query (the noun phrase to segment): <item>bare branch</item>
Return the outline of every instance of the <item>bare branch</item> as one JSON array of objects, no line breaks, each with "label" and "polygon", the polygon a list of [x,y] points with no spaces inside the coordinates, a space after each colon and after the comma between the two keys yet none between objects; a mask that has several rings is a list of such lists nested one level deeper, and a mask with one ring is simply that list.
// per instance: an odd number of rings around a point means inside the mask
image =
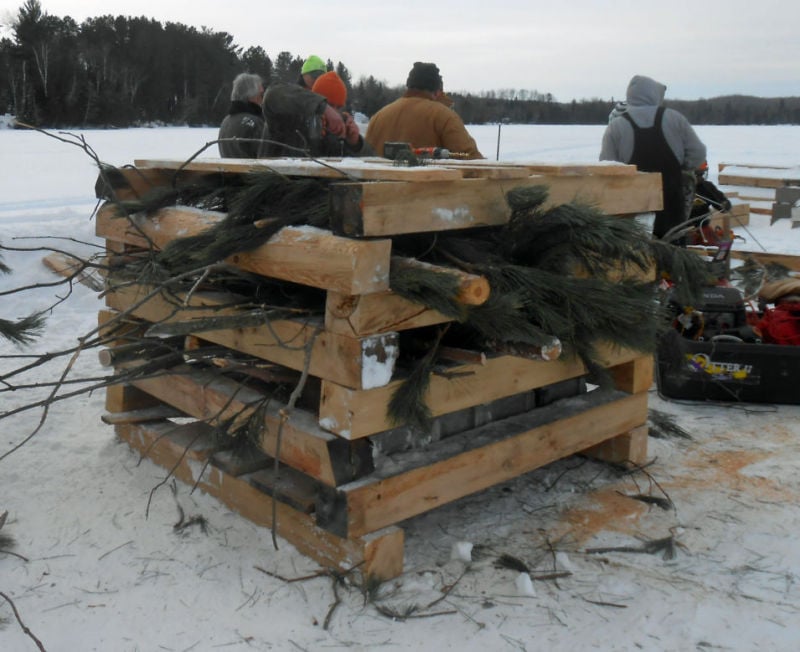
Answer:
[{"label": "bare branch", "polygon": [[41,642],[23,622],[14,602],[8,595],[1,591],[0,592],[0,596],[8,602],[20,627],[22,628],[23,632],[33,640],[41,652],[46,652],[45,648]]}]

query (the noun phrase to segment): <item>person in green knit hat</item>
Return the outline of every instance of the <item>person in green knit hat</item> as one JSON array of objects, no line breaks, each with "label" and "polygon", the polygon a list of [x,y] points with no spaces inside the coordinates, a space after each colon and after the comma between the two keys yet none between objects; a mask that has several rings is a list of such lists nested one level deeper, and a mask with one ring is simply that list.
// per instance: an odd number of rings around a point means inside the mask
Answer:
[{"label": "person in green knit hat", "polygon": [[310,90],[313,86],[316,80],[322,75],[327,72],[327,66],[324,60],[316,55],[310,55],[303,63],[300,76],[298,80],[298,84]]}]

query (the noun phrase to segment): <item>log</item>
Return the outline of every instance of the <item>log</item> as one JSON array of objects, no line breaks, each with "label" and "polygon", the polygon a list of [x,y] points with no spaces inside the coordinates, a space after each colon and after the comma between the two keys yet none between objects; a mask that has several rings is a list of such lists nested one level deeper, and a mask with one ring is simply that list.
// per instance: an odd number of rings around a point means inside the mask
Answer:
[{"label": "log", "polygon": [[182,338],[177,338],[170,340],[151,339],[112,346],[98,351],[98,359],[102,367],[110,367],[134,360],[145,359],[150,359],[174,352],[181,347]]},{"label": "log", "polygon": [[465,305],[481,305],[489,299],[490,287],[487,279],[483,276],[472,274],[453,268],[439,266],[414,259],[393,256],[391,260],[392,269],[424,269],[455,277],[459,283],[459,292],[456,300]]}]

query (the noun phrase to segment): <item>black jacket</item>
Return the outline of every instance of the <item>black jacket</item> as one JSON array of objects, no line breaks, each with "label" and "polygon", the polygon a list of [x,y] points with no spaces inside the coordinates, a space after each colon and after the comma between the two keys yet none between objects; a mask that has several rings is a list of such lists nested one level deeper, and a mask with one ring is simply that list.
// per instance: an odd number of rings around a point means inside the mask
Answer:
[{"label": "black jacket", "polygon": [[[221,124],[218,136],[222,142],[218,143],[220,156],[224,158],[254,158],[258,157],[262,138],[265,134],[265,124],[260,107],[256,104],[246,101],[232,101],[227,115]],[[229,138],[249,139],[239,141],[222,141]]]}]

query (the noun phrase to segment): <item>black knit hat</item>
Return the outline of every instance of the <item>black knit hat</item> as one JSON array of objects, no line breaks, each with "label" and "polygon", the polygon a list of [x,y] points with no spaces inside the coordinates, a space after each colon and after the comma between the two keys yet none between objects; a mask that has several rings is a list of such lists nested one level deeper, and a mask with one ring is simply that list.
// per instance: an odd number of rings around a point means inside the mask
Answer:
[{"label": "black knit hat", "polygon": [[438,67],[432,63],[415,62],[408,76],[406,84],[407,88],[432,92],[439,90],[443,87],[442,79]]}]

